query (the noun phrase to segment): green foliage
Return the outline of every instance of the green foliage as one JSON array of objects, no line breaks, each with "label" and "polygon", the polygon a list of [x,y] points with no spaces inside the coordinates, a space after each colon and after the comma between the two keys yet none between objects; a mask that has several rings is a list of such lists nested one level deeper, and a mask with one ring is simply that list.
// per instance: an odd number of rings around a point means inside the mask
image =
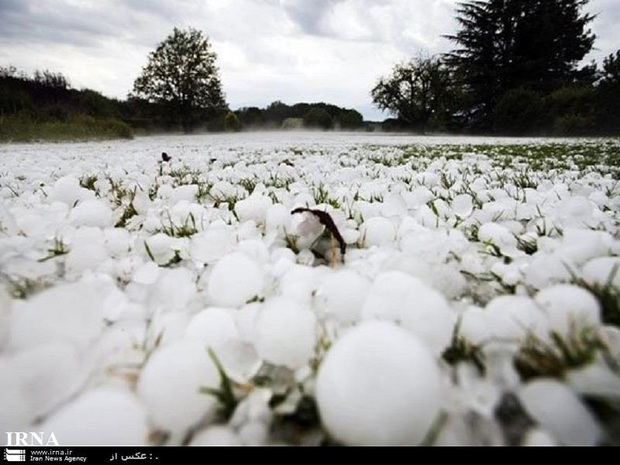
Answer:
[{"label": "green foliage", "polygon": [[165,109],[173,120],[187,132],[191,131],[199,122],[221,112],[227,108],[216,62],[217,56],[207,38],[198,30],[191,28],[185,31],[176,28],[149,56],[148,62],[134,83],[132,96],[160,105],[160,109]]},{"label": "green foliage", "polygon": [[620,49],[614,55],[610,55],[604,59],[603,66],[602,77],[596,89],[596,121],[597,127],[602,134],[620,134],[620,95]]},{"label": "green foliage", "polygon": [[66,78],[60,74],[47,71],[37,71],[32,78],[22,73],[18,74],[14,68],[0,68],[0,141],[24,142],[37,140],[48,141],[129,138],[133,137],[133,130],[120,119],[118,102],[108,99],[95,91],[71,89]]},{"label": "green foliage", "polygon": [[444,361],[453,366],[457,365],[459,363],[471,363],[477,370],[480,375],[484,376],[486,372],[485,357],[481,347],[473,344],[466,340],[460,333],[461,321],[460,318],[454,328],[451,341],[451,345],[444,350],[442,354],[442,357]]},{"label": "green foliage", "polygon": [[298,103],[290,106],[279,101],[275,101],[263,109],[256,107],[248,107],[242,108],[235,112],[244,128],[261,129],[298,129],[304,126],[324,129],[333,127],[348,130],[362,128],[364,123],[362,115],[357,110],[342,108],[321,102],[317,103]]},{"label": "green foliage", "polygon": [[242,125],[239,119],[235,113],[230,111],[224,116],[224,127],[225,131],[230,132],[236,132],[242,130]]},{"label": "green foliage", "polygon": [[233,414],[238,402],[233,390],[233,386],[232,382],[225,371],[221,363],[213,350],[209,347],[208,352],[209,357],[216,367],[220,380],[220,385],[218,389],[207,387],[200,388],[200,392],[204,394],[210,395],[216,398],[220,404],[220,413],[225,420],[228,420]]},{"label": "green foliage", "polygon": [[360,113],[355,110],[342,109],[337,115],[335,119],[338,126],[342,129],[358,129],[362,127],[364,122],[363,117]]},{"label": "green foliage", "polygon": [[507,91],[523,87],[546,94],[591,74],[578,69],[579,63],[592,48],[595,37],[587,27],[595,16],[581,12],[589,0],[481,0],[461,3],[457,10],[457,20],[461,28],[456,35],[449,36],[459,47],[446,56],[469,96],[468,113],[468,124],[488,129],[495,106]]},{"label": "green foliage", "polygon": [[543,101],[541,97],[537,92],[523,88],[508,90],[501,98],[493,110],[493,125],[495,130],[501,133],[511,135],[521,135],[532,134],[540,130],[540,121],[543,110]]},{"label": "green foliage", "polygon": [[411,128],[420,129],[423,133],[431,121],[437,126],[446,120],[450,103],[454,98],[454,91],[451,85],[451,79],[449,70],[440,59],[434,57],[426,58],[420,57],[405,63],[396,65],[389,76],[381,77],[371,92],[373,102],[379,109],[387,110]]},{"label": "green foliage", "polygon": [[325,109],[321,108],[313,108],[305,114],[303,118],[304,126],[310,128],[321,129],[326,130],[331,128],[333,124],[333,121],[331,116]]},{"label": "green foliage", "polygon": [[599,334],[591,327],[578,329],[572,324],[568,334],[564,336],[554,331],[550,332],[548,342],[532,334],[528,336],[515,356],[514,363],[516,369],[522,379],[526,380],[538,377],[548,377],[563,378],[568,370],[583,367],[595,361],[598,354],[602,354],[612,367],[616,362],[612,360],[607,346]]},{"label": "green foliage", "polygon": [[133,129],[125,123],[115,119],[98,119],[88,116],[78,116],[65,121],[49,121],[37,122],[28,117],[19,116],[15,117],[0,117],[0,142],[56,141],[71,140],[83,140],[128,139],[133,137]]}]

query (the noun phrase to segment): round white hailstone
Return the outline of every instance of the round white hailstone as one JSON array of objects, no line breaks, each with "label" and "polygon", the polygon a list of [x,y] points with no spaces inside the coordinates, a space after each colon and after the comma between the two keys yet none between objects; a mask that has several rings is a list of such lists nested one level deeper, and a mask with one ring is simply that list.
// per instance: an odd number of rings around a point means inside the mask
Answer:
[{"label": "round white hailstone", "polygon": [[27,348],[56,341],[66,341],[75,343],[79,348],[84,348],[100,335],[104,326],[103,315],[103,296],[99,287],[93,283],[71,283],[57,286],[37,294],[28,300],[17,305],[13,305],[11,317],[11,343],[14,348]]},{"label": "round white hailstone", "polygon": [[415,220],[421,225],[427,228],[435,228],[441,223],[436,214],[426,205],[422,205],[422,206],[418,208],[414,216]]},{"label": "round white hailstone", "polygon": [[422,186],[414,188],[411,192],[403,194],[405,200],[409,208],[419,207],[426,204],[435,197],[433,193],[426,187]]},{"label": "round white hailstone", "polygon": [[235,196],[237,192],[234,185],[227,181],[219,181],[214,184],[210,190],[210,194],[215,197],[219,197],[223,198]]},{"label": "round white hailstone", "polygon": [[18,226],[12,214],[2,205],[0,205],[0,223],[2,227],[4,234],[11,236],[18,234],[19,230]]},{"label": "round white hailstone", "polygon": [[[10,376],[4,376],[0,377],[0,428],[3,431],[28,431],[27,426],[32,425],[36,417],[36,413],[34,412],[24,388],[18,380]],[[13,368],[9,357],[0,356],[0,369],[2,373],[11,373]]]},{"label": "round white hailstone", "polygon": [[[22,408],[30,417],[30,421],[43,416],[72,394],[78,386],[81,380],[80,371],[80,364],[75,346],[71,343],[55,342],[17,352],[14,356],[6,356],[3,361],[3,373],[10,373],[10,376],[6,376],[8,382],[22,393],[23,399],[4,398],[4,402],[13,402],[17,400],[22,400]],[[3,389],[3,393],[13,391],[10,389]]]},{"label": "round white hailstone", "polygon": [[406,215],[407,211],[407,205],[403,197],[399,194],[389,194],[384,200],[382,204],[381,212],[382,216],[388,218],[392,217],[396,217],[400,218]]},{"label": "round white hailstone", "polygon": [[386,218],[380,217],[373,217],[365,221],[360,227],[361,238],[368,247],[375,246],[379,246],[393,244],[396,238],[396,228],[392,221]]},{"label": "round white hailstone", "polygon": [[212,419],[217,412],[217,400],[212,396],[200,392],[201,387],[219,388],[219,377],[215,365],[209,357],[206,349],[202,344],[192,341],[178,341],[162,347],[154,352],[141,372],[137,387],[138,395],[146,406],[150,417],[156,426],[174,434],[182,434],[203,419]]},{"label": "round white hailstone", "polygon": [[430,187],[437,185],[440,181],[440,178],[438,174],[433,172],[422,172],[424,173],[419,173],[416,177],[421,180],[423,185]]},{"label": "round white hailstone", "polygon": [[255,297],[262,295],[265,281],[265,276],[263,271],[254,261],[243,254],[235,252],[225,256],[216,263],[211,272],[207,286],[207,294],[213,305],[225,307],[239,307]]},{"label": "round white hailstone", "polygon": [[164,345],[170,343],[183,339],[185,333],[184,333],[190,318],[187,312],[169,312],[165,313],[165,308],[164,312],[160,311],[156,312],[154,316],[151,316],[152,321],[148,330],[147,338],[152,341],[159,339],[160,345]]},{"label": "round white hailstone", "polygon": [[549,433],[539,428],[531,428],[525,435],[523,439],[522,446],[530,446],[534,447],[549,446],[558,446],[557,442],[554,438],[549,435]]},{"label": "round white hailstone", "polygon": [[267,213],[273,202],[268,196],[254,193],[245,199],[238,201],[235,205],[234,209],[238,217],[240,222],[243,222],[252,220],[259,224],[265,222]]},{"label": "round white hailstone", "polygon": [[284,247],[277,248],[273,248],[271,251],[271,255],[268,261],[274,264],[273,267],[276,268],[280,266],[287,266],[293,263],[295,263],[296,257],[295,253],[291,249]]},{"label": "round white hailstone", "polygon": [[236,229],[235,233],[236,239],[240,242],[249,240],[262,241],[263,236],[261,231],[253,220],[249,220],[239,224]]},{"label": "round white hailstone", "polygon": [[235,339],[239,337],[239,333],[236,326],[235,320],[229,309],[210,307],[198,313],[191,318],[185,331],[185,336],[190,339],[195,340],[205,346],[216,350],[223,345],[230,339]]},{"label": "round white hailstone", "polygon": [[160,269],[157,264],[151,261],[143,264],[136,268],[132,277],[132,281],[139,284],[148,285],[155,283],[159,277]]},{"label": "round white hailstone", "polygon": [[299,252],[296,256],[296,260],[299,265],[311,267],[314,265],[315,259],[314,254],[308,249],[304,249]]},{"label": "round white hailstone", "polygon": [[230,227],[226,226],[211,226],[206,230],[192,236],[190,244],[190,253],[192,260],[208,264],[212,264],[230,252],[234,243],[233,233]]},{"label": "round white hailstone", "polygon": [[193,437],[190,446],[241,446],[243,444],[238,435],[234,431],[233,429],[228,426],[222,425],[217,425],[209,427],[198,432]]},{"label": "round white hailstone", "polygon": [[452,211],[457,217],[464,219],[471,215],[473,211],[473,202],[472,197],[468,194],[462,194],[455,196],[451,203]]},{"label": "round white hailstone", "polygon": [[135,192],[132,202],[131,202],[134,208],[139,215],[146,215],[148,211],[152,207],[153,203],[150,198],[148,192],[138,188]]},{"label": "round white hailstone", "polygon": [[537,253],[530,262],[524,272],[524,283],[536,289],[542,289],[551,285],[572,280],[571,276],[564,261],[558,256],[554,254],[542,253]]},{"label": "round white hailstone", "polygon": [[0,352],[1,352],[8,340],[9,330],[9,311],[11,303],[11,299],[7,291],[3,286],[0,289]]},{"label": "round white hailstone", "polygon": [[295,301],[306,306],[310,306],[314,293],[318,285],[319,280],[322,274],[323,269],[313,267],[298,265],[294,265],[287,268],[280,277],[278,284],[282,296]]},{"label": "round white hailstone", "polygon": [[196,294],[195,276],[188,268],[177,268],[175,269],[160,270],[159,277],[155,286],[149,297],[149,301],[152,307],[157,307],[165,309],[167,311],[184,311],[190,301]]},{"label": "round white hailstone", "polygon": [[103,245],[99,243],[93,243],[91,244],[84,244],[70,248],[70,250],[66,257],[65,263],[68,271],[72,273],[80,274],[87,270],[94,270],[110,258],[109,253]]},{"label": "round white hailstone", "polygon": [[578,331],[583,328],[588,327],[597,327],[601,322],[601,311],[599,302],[591,293],[580,287],[566,284],[561,284],[545,288],[535,296],[535,301],[542,309],[547,316],[550,328],[564,335],[570,334],[571,325],[574,325],[574,329]]},{"label": "round white hailstone", "polygon": [[582,228],[591,222],[595,208],[591,201],[584,197],[580,196],[573,196],[559,202],[555,210],[555,215],[559,224],[565,228],[573,227]]},{"label": "round white hailstone", "polygon": [[[150,252],[149,255],[160,265],[166,265],[174,258],[176,241],[171,237],[162,233],[158,233],[148,238],[145,242],[145,254],[146,253]],[[148,246],[148,252],[146,250]]]},{"label": "round white hailstone", "polygon": [[72,176],[66,176],[57,180],[49,191],[47,198],[49,202],[61,202],[71,207],[79,201],[94,197],[91,191],[82,188],[79,183],[78,179]]},{"label": "round white hailstone", "polygon": [[569,371],[566,378],[568,385],[572,387],[574,391],[582,395],[587,395],[597,397],[616,397],[620,396],[620,376],[611,370],[608,366],[601,364],[591,364],[581,368]]},{"label": "round white hailstone", "polygon": [[530,333],[532,333],[540,337],[546,337],[549,329],[547,319],[536,303],[530,298],[526,296],[508,295],[496,297],[488,303],[485,309],[489,317],[490,331],[489,337],[518,341]]},{"label": "round white hailstone", "polygon": [[506,256],[513,257],[523,254],[517,247],[518,244],[516,236],[505,227],[496,223],[485,223],[479,228],[478,235],[480,242],[489,242],[498,247],[501,253]]},{"label": "round white hailstone", "polygon": [[556,253],[567,263],[572,263],[581,265],[591,259],[602,256],[609,255],[613,242],[613,238],[609,233],[602,231],[595,231],[579,229],[568,229],[563,232],[561,245],[557,248]]},{"label": "round white hailstone", "polygon": [[369,291],[363,306],[361,314],[363,319],[386,319],[402,323],[407,329],[421,338],[434,352],[440,352],[449,344],[455,322],[455,317],[443,296],[417,278],[398,271],[389,271],[381,274],[376,278]]},{"label": "round white hailstone", "polygon": [[357,216],[364,218],[370,218],[375,217],[380,215],[381,211],[381,204],[377,202],[373,202],[373,203],[361,200],[354,203],[351,209],[352,211],[357,212]]},{"label": "round white hailstone", "polygon": [[605,286],[609,283],[616,288],[620,288],[620,257],[598,257],[587,262],[582,269],[581,277],[587,282],[591,284],[595,284]]},{"label": "round white hailstone", "polygon": [[290,210],[281,204],[273,204],[275,205],[270,205],[265,214],[265,227],[267,231],[280,230],[290,229],[291,217]]},{"label": "round white hailstone", "polygon": [[275,298],[265,303],[258,317],[256,324],[256,338],[255,345],[260,357],[269,363],[286,366],[291,369],[297,369],[308,363],[314,353],[316,341],[316,317],[311,311],[301,306],[295,301],[283,298]]},{"label": "round white hailstone", "polygon": [[602,437],[602,430],[591,413],[583,404],[575,393],[562,383],[554,380],[542,379],[528,383],[518,394],[521,402],[526,411],[539,425],[550,433],[563,445],[597,445]]},{"label": "round white hailstone", "polygon": [[172,204],[176,204],[180,202],[194,202],[196,199],[196,195],[198,191],[198,186],[195,184],[191,184],[187,185],[182,185],[174,188],[170,197],[170,201]]},{"label": "round white hailstone", "polygon": [[130,249],[130,235],[127,230],[119,228],[107,228],[104,232],[104,243],[109,253],[116,258],[122,258],[126,256]]},{"label": "round white hailstone", "polygon": [[460,334],[468,341],[473,344],[478,345],[488,340],[491,333],[490,329],[492,325],[492,321],[487,312],[481,308],[475,307],[469,307],[462,315],[460,327]]},{"label": "round white hailstone", "polygon": [[235,251],[242,253],[250,258],[258,264],[264,264],[268,262],[270,253],[269,250],[263,241],[258,239],[249,239],[240,241]]},{"label": "round white hailstone", "polygon": [[157,190],[157,198],[167,201],[169,200],[172,195],[174,189],[171,185],[167,184],[160,184]]},{"label": "round white hailstone", "polygon": [[253,302],[242,307],[235,315],[236,324],[242,340],[251,342],[255,340],[256,334],[256,322],[262,308],[263,303]]},{"label": "round white hailstone", "polygon": [[325,311],[344,324],[352,323],[358,320],[370,287],[370,281],[366,278],[352,271],[346,270],[339,270],[332,273],[326,274],[322,279],[318,287],[318,295],[324,299]]},{"label": "round white hailstone", "polygon": [[41,430],[54,433],[59,443],[65,445],[142,445],[148,442],[148,429],[146,412],[134,394],[123,389],[108,387],[102,387],[87,392],[63,407],[40,425]]},{"label": "round white hailstone", "polygon": [[113,213],[108,204],[100,200],[92,199],[94,200],[86,200],[81,202],[71,210],[69,217],[70,223],[75,226],[88,226],[104,228],[111,226],[113,215]]},{"label": "round white hailstone", "polygon": [[367,322],[347,332],[332,346],[319,369],[316,384],[316,398],[323,423],[332,436],[345,444],[374,445],[394,445],[419,444],[424,438],[440,411],[442,398],[440,372],[435,360],[424,344],[411,334],[390,322]]},{"label": "round white hailstone", "polygon": [[262,361],[259,357],[256,349],[253,344],[249,343],[238,338],[229,339],[216,349],[216,355],[223,366],[228,376],[237,383],[248,383],[250,379],[257,374],[262,365]]}]

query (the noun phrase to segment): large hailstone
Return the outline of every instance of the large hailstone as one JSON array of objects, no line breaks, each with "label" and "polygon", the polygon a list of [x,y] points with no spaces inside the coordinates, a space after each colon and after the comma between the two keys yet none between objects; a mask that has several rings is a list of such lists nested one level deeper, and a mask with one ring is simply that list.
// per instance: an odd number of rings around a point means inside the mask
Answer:
[{"label": "large hailstone", "polygon": [[219,388],[219,377],[215,365],[209,357],[205,346],[192,340],[172,343],[155,351],[141,372],[137,387],[138,394],[146,406],[153,423],[158,427],[177,435],[182,435],[185,431],[198,423],[201,419],[214,417],[217,407],[217,400],[212,396],[200,392],[201,387]]},{"label": "large hailstone", "polygon": [[316,342],[316,317],[312,312],[294,300],[285,298],[275,298],[266,303],[261,310],[256,323],[255,345],[260,357],[266,361],[276,365],[282,365],[295,370],[305,365],[313,355]]},{"label": "large hailstone", "polygon": [[96,283],[73,283],[54,287],[37,294],[28,300],[13,306],[11,318],[11,342],[14,348],[26,348],[50,342],[63,341],[74,342],[79,348],[84,348],[100,335],[104,327],[105,299],[105,289],[101,289]]},{"label": "large hailstone", "polygon": [[369,290],[370,284],[368,279],[350,270],[339,270],[332,273],[326,274],[321,280],[317,294],[324,304],[325,312],[343,323],[352,323],[358,320],[360,315],[361,310]]},{"label": "large hailstone", "polygon": [[257,263],[245,255],[237,252],[227,255],[218,261],[213,268],[208,281],[207,288],[207,294],[214,305],[225,307],[239,307],[255,297],[262,295],[265,279],[264,273]]},{"label": "large hailstone", "polygon": [[373,217],[365,221],[360,227],[361,236],[364,242],[368,247],[377,246],[392,245],[396,238],[397,230],[393,223],[389,219],[381,217]]},{"label": "large hailstone", "polygon": [[105,228],[111,225],[112,221],[113,213],[107,203],[103,201],[95,199],[89,199],[81,202],[70,211],[69,220],[71,224],[77,227],[86,226]]},{"label": "large hailstone", "polygon": [[323,424],[334,438],[346,444],[377,445],[395,445],[418,444],[423,440],[440,411],[442,394],[439,368],[435,360],[424,344],[415,336],[389,322],[372,321],[364,323],[348,332],[333,345],[319,369],[316,387],[316,397]]},{"label": "large hailstone", "polygon": [[134,394],[122,389],[109,387],[102,387],[87,392],[68,404],[64,406],[39,426],[40,430],[54,433],[58,442],[63,445],[142,445],[148,442],[148,429],[146,412]]},{"label": "large hailstone", "polygon": [[542,379],[531,382],[524,387],[519,394],[520,400],[528,414],[563,445],[597,445],[602,438],[602,431],[592,414],[584,405],[575,393],[574,393],[564,384],[556,380]]},{"label": "large hailstone", "polygon": [[537,294],[534,300],[541,308],[548,318],[549,324],[552,329],[564,335],[569,335],[571,327],[574,324],[574,329],[579,330],[586,327],[595,327],[599,325],[601,321],[601,312],[600,305],[596,298],[588,291],[580,287],[567,284],[559,284],[544,289]]},{"label": "large hailstone", "polygon": [[207,229],[192,236],[189,250],[192,260],[199,262],[210,264],[214,263],[228,253],[234,244],[233,233],[229,226],[223,226],[218,225],[211,226]]},{"label": "large hailstone", "polygon": [[450,342],[455,322],[455,317],[445,299],[441,294],[418,279],[399,271],[391,271],[380,274],[369,289],[367,297],[362,308],[361,315],[364,320],[373,319],[390,320],[398,322],[422,339],[431,348],[439,354]]}]

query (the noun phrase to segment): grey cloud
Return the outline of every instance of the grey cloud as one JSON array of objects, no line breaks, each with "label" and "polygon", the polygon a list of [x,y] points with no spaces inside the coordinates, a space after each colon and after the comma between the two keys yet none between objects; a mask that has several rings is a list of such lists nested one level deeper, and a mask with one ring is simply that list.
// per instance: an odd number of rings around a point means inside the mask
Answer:
[{"label": "grey cloud", "polygon": [[343,0],[281,0],[281,5],[291,20],[295,23],[305,32],[312,35],[327,35],[328,31],[324,28],[323,20],[335,4]]}]

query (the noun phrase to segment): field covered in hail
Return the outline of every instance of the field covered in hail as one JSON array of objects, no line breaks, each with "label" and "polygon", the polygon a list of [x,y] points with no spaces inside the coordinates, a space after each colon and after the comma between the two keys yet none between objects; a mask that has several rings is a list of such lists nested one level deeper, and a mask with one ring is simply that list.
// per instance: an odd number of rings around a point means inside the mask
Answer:
[{"label": "field covered in hail", "polygon": [[[620,444],[620,140],[508,140],[332,134],[265,134],[153,137],[120,142],[10,145],[0,146],[0,431],[53,432],[60,445],[230,444]],[[173,158],[162,163],[162,150]],[[339,239],[347,245],[342,255]]]}]

